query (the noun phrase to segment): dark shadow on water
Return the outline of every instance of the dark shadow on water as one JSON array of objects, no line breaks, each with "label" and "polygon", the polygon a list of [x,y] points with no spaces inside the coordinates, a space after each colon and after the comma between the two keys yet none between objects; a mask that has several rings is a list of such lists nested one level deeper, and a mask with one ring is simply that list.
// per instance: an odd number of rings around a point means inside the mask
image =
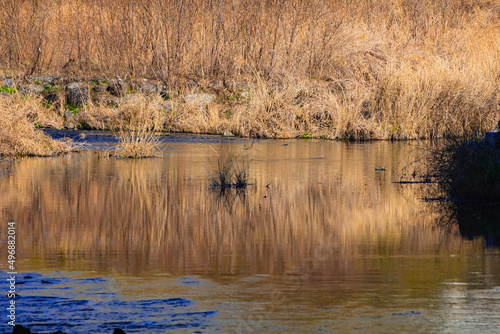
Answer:
[{"label": "dark shadow on water", "polygon": [[448,198],[425,198],[424,201],[437,206],[437,212],[439,212],[440,217],[438,221],[439,225],[446,226],[450,229],[456,225],[462,238],[469,240],[480,238],[484,240],[484,244],[486,248],[496,248],[500,247],[500,203],[491,203],[468,201],[458,201]]},{"label": "dark shadow on water", "polygon": [[460,233],[463,237],[470,240],[479,237],[484,238],[487,247],[491,248],[500,246],[500,204],[461,203],[456,203],[454,210],[455,217],[459,227]]}]

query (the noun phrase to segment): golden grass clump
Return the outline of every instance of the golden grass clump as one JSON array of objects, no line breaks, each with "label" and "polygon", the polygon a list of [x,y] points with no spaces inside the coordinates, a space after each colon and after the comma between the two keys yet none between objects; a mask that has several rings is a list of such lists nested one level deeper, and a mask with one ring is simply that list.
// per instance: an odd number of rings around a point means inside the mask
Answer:
[{"label": "golden grass clump", "polygon": [[165,112],[162,108],[161,98],[159,96],[147,97],[141,94],[133,94],[122,97],[117,105],[100,105],[90,102],[81,109],[78,113],[78,120],[82,123],[93,128],[100,129],[110,129],[115,132],[118,142],[114,156],[118,157],[138,159],[158,156],[160,143],[159,138],[156,132],[162,130],[166,120]]},{"label": "golden grass clump", "polygon": [[0,117],[2,120],[2,125],[0,128],[0,156],[51,156],[66,153],[74,149],[68,143],[55,140],[46,135],[40,130],[36,129],[35,125],[48,125],[57,126],[61,121],[48,110],[41,106],[39,99],[33,98],[26,98],[23,101],[19,95],[5,97],[0,97]]},{"label": "golden grass clump", "polygon": [[133,130],[129,131],[125,130],[120,131],[117,135],[118,142],[114,156],[124,158],[130,158],[134,159],[156,157],[159,155],[159,147],[160,143],[159,138],[154,132],[146,129],[139,130]]}]

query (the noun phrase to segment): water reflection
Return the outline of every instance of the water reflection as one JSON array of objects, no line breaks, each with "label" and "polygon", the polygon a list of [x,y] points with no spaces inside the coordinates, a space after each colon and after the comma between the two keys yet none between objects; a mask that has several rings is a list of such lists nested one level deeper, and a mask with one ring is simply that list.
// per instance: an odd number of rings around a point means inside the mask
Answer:
[{"label": "water reflection", "polygon": [[492,248],[494,247],[498,248],[500,244],[500,205],[496,203],[466,202],[459,202],[457,203],[447,203],[443,204],[443,217],[447,217],[447,223],[452,225],[455,224],[458,226],[461,236],[469,240],[477,238],[484,239],[486,247]]},{"label": "water reflection", "polygon": [[[49,159],[26,159],[1,162],[1,169],[12,171],[0,177],[0,220],[17,222],[22,269],[32,271],[61,270],[85,272],[90,271],[118,277],[132,275],[149,276],[153,286],[156,276],[165,273],[177,277],[188,275],[208,279],[218,286],[213,288],[191,286],[187,298],[214,304],[225,320],[223,328],[240,332],[243,320],[245,331],[260,331],[273,324],[277,326],[273,331],[283,331],[282,320],[293,319],[289,328],[343,330],[359,326],[369,331],[378,323],[389,321],[408,329],[417,322],[428,329],[440,327],[443,314],[432,316],[422,310],[446,310],[446,294],[452,290],[442,282],[475,283],[474,288],[493,289],[500,284],[500,262],[497,250],[484,251],[486,243],[483,238],[463,239],[457,224],[440,225],[435,222],[453,217],[420,199],[424,185],[399,185],[392,182],[399,180],[401,171],[410,162],[415,146],[405,143],[377,143],[355,144],[315,141],[262,141],[254,144],[249,153],[252,160],[249,172],[254,181],[242,194],[233,189],[222,195],[209,189],[210,180],[206,169],[214,153],[207,144],[175,142],[166,147],[163,158],[135,161],[100,158],[92,151]],[[243,150],[249,143],[234,142],[235,150]]]},{"label": "water reflection", "polygon": [[[388,145],[349,145],[338,143],[282,145],[274,142],[256,146],[250,173],[255,179],[254,185],[249,186],[245,194],[224,196],[210,191],[206,168],[211,152],[201,145],[193,148],[182,145],[171,149],[172,154],[164,158],[136,161],[101,159],[91,152],[50,159],[27,159],[10,163],[13,174],[2,179],[2,220],[15,220],[22,223],[25,243],[29,258],[42,258],[42,265],[69,268],[79,259],[100,259],[85,263],[85,268],[104,270],[111,267],[121,271],[141,272],[166,269],[177,272],[258,273],[280,274],[298,271],[307,258],[323,258],[325,254],[345,259],[362,255],[416,254],[437,251],[442,247],[461,247],[463,241],[458,236],[435,229],[433,213],[420,203],[414,187],[401,187],[392,183],[405,161],[407,147],[401,144],[399,149],[382,156]],[[375,166],[385,166],[386,172],[375,172]],[[410,233],[414,228],[420,233]]]}]

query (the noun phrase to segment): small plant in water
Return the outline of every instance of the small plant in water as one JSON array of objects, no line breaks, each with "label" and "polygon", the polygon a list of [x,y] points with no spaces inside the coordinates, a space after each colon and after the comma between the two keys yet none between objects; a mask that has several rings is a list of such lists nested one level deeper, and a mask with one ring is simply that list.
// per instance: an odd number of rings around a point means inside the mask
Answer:
[{"label": "small plant in water", "polygon": [[250,159],[242,153],[244,152],[236,153],[233,146],[221,143],[218,148],[214,150],[217,156],[217,161],[214,172],[208,172],[212,181],[211,185],[212,189],[219,189],[222,193],[227,189],[233,188],[238,189],[245,189],[249,184],[249,170],[251,159]]}]

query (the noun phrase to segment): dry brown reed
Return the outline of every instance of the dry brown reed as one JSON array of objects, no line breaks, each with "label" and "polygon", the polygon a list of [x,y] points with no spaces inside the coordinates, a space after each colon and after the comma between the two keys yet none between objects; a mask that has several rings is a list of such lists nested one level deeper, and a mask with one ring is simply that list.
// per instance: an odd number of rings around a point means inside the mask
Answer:
[{"label": "dry brown reed", "polygon": [[36,129],[37,126],[52,126],[56,127],[60,126],[63,118],[57,117],[53,111],[42,106],[39,98],[31,97],[21,97],[18,93],[11,96],[0,96],[0,117],[2,120],[2,125],[0,128],[0,156],[50,156],[69,152],[74,149],[69,143],[55,140],[46,135],[40,130]]},{"label": "dry brown reed", "polygon": [[155,157],[159,154],[160,141],[156,131],[162,130],[166,120],[165,112],[162,108],[161,99],[159,96],[151,97],[147,97],[141,94],[133,94],[122,97],[117,105],[99,105],[90,101],[77,113],[79,123],[94,129],[111,130],[115,132],[118,142],[114,156],[133,159]]},{"label": "dry brown reed", "polygon": [[117,134],[118,142],[116,149],[115,156],[126,158],[131,158],[136,159],[154,157],[158,156],[160,143],[158,135],[151,131],[146,129],[142,129],[140,130],[133,130],[129,131],[123,130]]},{"label": "dry brown reed", "polygon": [[[204,113],[192,108],[183,109],[181,100],[164,125],[167,130],[178,131],[220,133],[228,129],[244,136],[283,138],[304,136],[343,139],[405,139],[461,136],[490,129],[500,112],[500,64],[497,59],[500,52],[500,5],[488,0],[388,1],[343,0],[331,1],[307,0],[245,0],[208,2],[200,0],[150,0],[135,2],[120,0],[102,1],[98,0],[64,1],[7,0],[2,2],[0,13],[0,68],[7,74],[51,73],[67,76],[96,74],[111,77],[153,78],[163,81],[171,91],[185,93],[188,89],[187,81],[194,81],[199,90],[216,78],[226,82],[243,81],[251,83],[250,98],[235,102],[221,101]],[[240,94],[226,86],[218,95],[223,99],[230,94]],[[100,113],[96,118],[108,118]]]}]

